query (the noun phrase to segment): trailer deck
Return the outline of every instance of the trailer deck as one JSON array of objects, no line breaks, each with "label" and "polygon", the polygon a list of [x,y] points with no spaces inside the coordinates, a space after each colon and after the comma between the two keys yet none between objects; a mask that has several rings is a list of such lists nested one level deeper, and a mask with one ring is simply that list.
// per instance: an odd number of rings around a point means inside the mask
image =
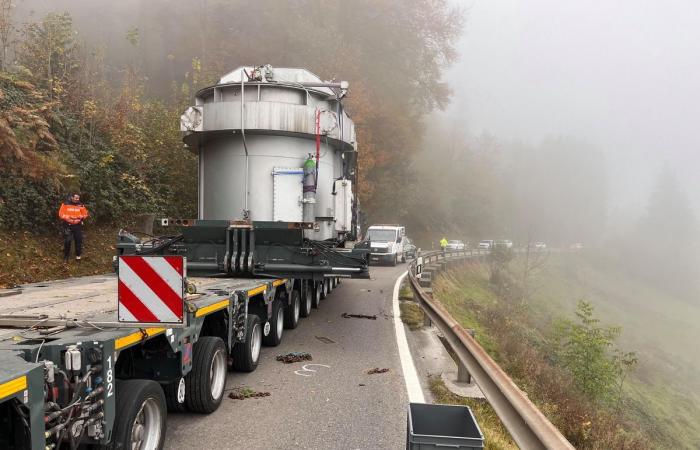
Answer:
[{"label": "trailer deck", "polygon": [[[8,290],[6,294],[0,297],[0,342],[18,333],[17,327],[2,326],[12,319],[27,322],[26,328],[32,328],[32,323],[45,327],[47,323],[64,322],[75,322],[75,326],[85,329],[101,330],[88,324],[95,322],[117,322],[117,275],[107,274],[70,279],[29,284]],[[198,317],[206,314],[210,311],[209,307],[229,297],[232,292],[244,293],[250,296],[259,294],[270,288],[270,284],[281,285],[285,280],[233,278],[191,278],[187,281],[197,286],[197,293],[187,296],[186,302],[199,313]],[[139,326],[125,327],[123,331],[128,332],[130,327],[138,330]]]},{"label": "trailer deck", "polygon": [[[54,380],[54,371],[64,371],[62,383],[77,383],[72,379],[79,374],[93,381],[83,396],[98,413],[82,423],[92,426],[92,438],[104,445],[110,442],[116,414],[115,393],[117,379],[149,379],[157,381],[164,386],[187,375],[193,368],[193,345],[203,336],[211,335],[221,337],[229,353],[237,342],[245,342],[246,321],[249,309],[266,318],[272,310],[272,302],[278,299],[286,306],[295,281],[288,279],[212,278],[188,278],[187,283],[196,286],[196,293],[185,295],[185,324],[153,326],[119,323],[117,319],[117,275],[101,275],[73,279],[30,284],[0,293],[0,406],[12,399],[27,409],[25,421],[31,432],[31,448],[45,448],[51,437],[56,437],[62,428],[49,435],[46,412],[47,380]],[[77,352],[77,369],[70,370],[67,354],[71,351]],[[104,394],[88,398],[86,394],[100,385]],[[129,352],[128,361],[118,359],[123,352]]]}]

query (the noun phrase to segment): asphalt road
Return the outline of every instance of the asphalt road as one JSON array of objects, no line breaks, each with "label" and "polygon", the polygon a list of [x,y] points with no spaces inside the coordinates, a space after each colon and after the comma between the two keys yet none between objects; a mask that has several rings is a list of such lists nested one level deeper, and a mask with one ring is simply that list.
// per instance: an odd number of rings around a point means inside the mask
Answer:
[{"label": "asphalt road", "polygon": [[[392,292],[396,278],[406,269],[405,263],[395,267],[372,267],[372,280],[345,280],[294,330],[285,330],[282,343],[277,347],[263,347],[260,364],[255,372],[247,374],[230,372],[227,382],[227,390],[243,387],[271,394],[267,397],[238,400],[225,397],[219,409],[211,415],[170,414],[167,421],[166,449],[291,449],[348,449],[405,448],[405,439],[407,396],[399,359],[392,317]],[[315,372],[301,370],[304,363],[284,364],[275,360],[275,356],[292,351],[310,352],[314,360],[309,363],[327,366],[305,366]],[[340,317],[344,313],[377,315],[377,320]],[[391,369],[387,373],[368,375],[367,371],[375,367]]]}]

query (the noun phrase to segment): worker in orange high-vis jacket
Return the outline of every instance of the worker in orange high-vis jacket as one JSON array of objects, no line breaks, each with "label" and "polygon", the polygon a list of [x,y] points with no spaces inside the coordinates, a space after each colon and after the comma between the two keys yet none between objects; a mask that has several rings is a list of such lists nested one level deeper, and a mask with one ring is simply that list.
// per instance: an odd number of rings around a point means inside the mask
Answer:
[{"label": "worker in orange high-vis jacket", "polygon": [[76,260],[81,261],[83,237],[82,228],[83,222],[88,216],[88,212],[86,208],[80,200],[80,194],[74,193],[68,197],[67,201],[61,204],[58,214],[64,226],[64,261],[67,262],[70,255],[71,247],[71,241],[75,241],[75,250]]}]

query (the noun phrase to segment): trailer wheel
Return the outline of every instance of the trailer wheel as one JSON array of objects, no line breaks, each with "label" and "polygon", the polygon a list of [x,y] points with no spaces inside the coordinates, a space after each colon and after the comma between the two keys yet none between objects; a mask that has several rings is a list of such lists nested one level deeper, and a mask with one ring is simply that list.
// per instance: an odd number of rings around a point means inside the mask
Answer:
[{"label": "trailer wheel", "polygon": [[233,352],[233,366],[235,370],[246,372],[250,372],[254,371],[258,364],[262,340],[262,327],[260,323],[260,318],[254,314],[249,314],[247,318],[246,329],[246,337],[245,342],[239,342],[234,345]]},{"label": "trailer wheel", "polygon": [[304,288],[304,292],[302,295],[301,307],[300,312],[301,317],[307,317],[311,314],[313,293],[309,283],[307,285],[305,290]]},{"label": "trailer wheel", "polygon": [[284,324],[284,309],[280,300],[274,300],[272,308],[272,314],[269,321],[270,325],[270,331],[268,335],[263,337],[263,343],[267,346],[276,346],[281,343],[282,339]]},{"label": "trailer wheel", "polygon": [[164,395],[166,400],[167,410],[173,413],[181,413],[186,411],[187,409],[185,402],[186,388],[186,384],[184,378],[182,377],[177,380],[163,386]]},{"label": "trailer wheel", "polygon": [[226,382],[227,370],[227,349],[221,337],[203,336],[195,343],[193,349],[193,360],[192,369],[185,378],[187,395],[185,397],[187,408],[191,411],[199,413],[210,413],[216,410],[222,401]]},{"label": "trailer wheel", "polygon": [[136,379],[132,380],[116,380],[116,412],[114,426],[112,434],[112,440],[108,447],[111,450],[139,449],[144,450],[159,450],[163,447],[166,430],[166,400],[161,386],[156,381]]},{"label": "trailer wheel", "polygon": [[329,279],[325,279],[322,286],[321,297],[322,299],[326,299],[328,296],[330,292],[330,281]]},{"label": "trailer wheel", "polygon": [[300,301],[299,292],[295,290],[292,292],[290,300],[291,300],[290,304],[284,308],[284,327],[288,329],[295,329],[298,325],[300,314]]},{"label": "trailer wheel", "polygon": [[312,303],[312,307],[314,308],[318,308],[320,304],[321,299],[324,298],[323,289],[323,285],[319,282],[320,283],[315,283],[313,291]]}]

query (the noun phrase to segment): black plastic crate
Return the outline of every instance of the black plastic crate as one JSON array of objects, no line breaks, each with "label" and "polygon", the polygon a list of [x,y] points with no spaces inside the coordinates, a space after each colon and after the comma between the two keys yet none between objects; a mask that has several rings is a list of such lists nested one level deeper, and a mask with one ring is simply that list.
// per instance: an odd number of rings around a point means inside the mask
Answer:
[{"label": "black plastic crate", "polygon": [[483,435],[470,409],[466,406],[440,405],[416,403],[410,403],[408,411],[407,438],[406,450],[429,450],[441,448],[448,446],[455,449],[474,450],[483,449],[484,445]]}]

